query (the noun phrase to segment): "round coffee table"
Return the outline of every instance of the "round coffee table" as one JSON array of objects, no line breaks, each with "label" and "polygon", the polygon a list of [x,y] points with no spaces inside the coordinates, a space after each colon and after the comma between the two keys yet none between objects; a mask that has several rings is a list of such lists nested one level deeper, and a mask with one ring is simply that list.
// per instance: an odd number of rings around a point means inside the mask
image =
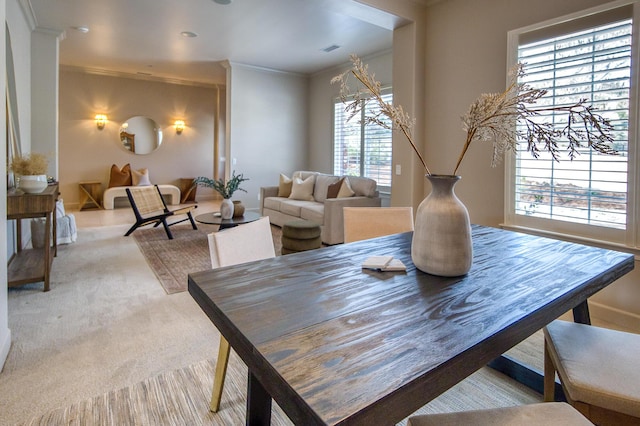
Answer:
[{"label": "round coffee table", "polygon": [[222,219],[219,212],[204,213],[195,217],[195,219],[197,222],[205,224],[218,225],[220,230],[237,226],[237,225],[244,224],[255,221],[261,217],[261,215],[255,212],[245,211],[244,215],[239,217],[235,217],[230,219]]}]

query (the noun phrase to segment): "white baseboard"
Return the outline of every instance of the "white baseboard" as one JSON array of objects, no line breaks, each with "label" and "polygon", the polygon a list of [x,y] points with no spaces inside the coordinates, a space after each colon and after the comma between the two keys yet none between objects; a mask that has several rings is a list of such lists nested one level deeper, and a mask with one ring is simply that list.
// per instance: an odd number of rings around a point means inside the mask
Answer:
[{"label": "white baseboard", "polygon": [[640,315],[638,315],[595,302],[589,300],[589,307],[591,318],[600,320],[620,326],[622,329],[640,334]]},{"label": "white baseboard", "polygon": [[3,342],[0,342],[0,370],[1,372],[3,368],[9,353],[11,345],[11,330],[7,328],[6,336],[6,340],[5,338]]}]

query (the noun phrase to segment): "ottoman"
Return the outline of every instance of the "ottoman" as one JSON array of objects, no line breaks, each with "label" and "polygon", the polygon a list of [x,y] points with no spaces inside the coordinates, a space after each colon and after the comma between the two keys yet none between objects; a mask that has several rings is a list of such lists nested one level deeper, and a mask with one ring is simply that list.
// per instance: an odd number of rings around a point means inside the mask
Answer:
[{"label": "ottoman", "polygon": [[321,230],[320,225],[310,221],[301,219],[285,223],[282,227],[282,248],[281,252],[283,255],[298,252],[320,248],[322,243],[321,238]]}]

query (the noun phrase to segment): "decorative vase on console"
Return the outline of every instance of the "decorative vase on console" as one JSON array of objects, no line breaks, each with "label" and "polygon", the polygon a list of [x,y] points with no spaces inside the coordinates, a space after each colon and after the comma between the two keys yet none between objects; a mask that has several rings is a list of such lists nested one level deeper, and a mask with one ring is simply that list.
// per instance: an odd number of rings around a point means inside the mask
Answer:
[{"label": "decorative vase on console", "polygon": [[48,185],[48,181],[46,173],[48,168],[48,160],[45,155],[37,153],[32,153],[24,155],[16,155],[11,160],[10,167],[14,174],[18,176],[18,183],[16,187],[26,193],[39,193],[45,190]]},{"label": "decorative vase on console", "polygon": [[[548,152],[552,158],[559,161],[559,140],[567,141],[567,150],[571,159],[581,149],[587,147],[601,154],[618,154],[612,147],[614,129],[609,120],[596,113],[594,108],[581,99],[572,104],[558,106],[535,102],[547,94],[546,89],[536,89],[525,83],[524,65],[518,63],[509,73],[510,81],[505,92],[482,94],[471,104],[468,111],[462,118],[466,138],[452,175],[438,175],[432,174],[414,141],[412,131],[414,121],[400,105],[394,105],[384,100],[381,91],[382,84],[369,74],[367,66],[356,56],[351,55],[352,68],[332,78],[332,83],[340,83],[340,95],[349,117],[362,117],[365,124],[401,131],[418,157],[432,185],[432,192],[421,202],[416,213],[412,243],[412,261],[418,269],[431,274],[445,276],[457,276],[466,274],[472,266],[472,241],[468,210],[456,196],[453,189],[459,178],[457,172],[472,142],[477,141],[489,141],[493,146],[492,166],[496,166],[506,151],[515,153],[520,142],[537,158],[543,150]],[[352,91],[349,86],[351,79],[355,79],[359,89]],[[557,121],[550,125],[546,120],[551,113]],[[372,102],[380,108],[368,109]],[[563,120],[572,124],[564,126]]]},{"label": "decorative vase on console", "polygon": [[[213,179],[205,177],[198,177],[193,181],[199,185],[211,188],[218,192],[223,198],[220,209],[220,215],[222,219],[231,219],[234,215],[234,204],[231,200],[233,193],[238,190],[240,191],[247,192],[239,186],[242,182],[249,180],[249,178],[244,178],[242,174],[236,175],[234,170],[231,176],[226,182],[222,179]],[[244,206],[240,205],[242,208],[242,215],[244,212]]]}]

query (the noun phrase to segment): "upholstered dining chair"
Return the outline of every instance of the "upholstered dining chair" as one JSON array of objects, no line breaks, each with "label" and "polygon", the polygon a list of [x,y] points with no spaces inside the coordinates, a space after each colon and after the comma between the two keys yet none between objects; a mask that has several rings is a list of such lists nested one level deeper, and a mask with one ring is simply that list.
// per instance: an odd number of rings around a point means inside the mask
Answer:
[{"label": "upholstered dining chair", "polygon": [[640,335],[588,325],[560,320],[555,320],[544,329],[545,346],[544,381],[544,401],[554,401],[555,372],[557,372],[568,402],[594,423],[600,425],[640,425]]},{"label": "upholstered dining chair", "polygon": [[[208,234],[208,239],[212,268],[216,268],[276,257],[269,219],[268,217],[262,217],[256,221]],[[228,341],[221,336],[214,380],[214,384],[210,406],[211,412],[218,412],[226,375],[230,349]]]},{"label": "upholstered dining chair", "polygon": [[344,221],[344,242],[346,243],[388,235],[410,231],[414,231],[413,209],[410,207],[343,207]]},{"label": "upholstered dining chair", "polygon": [[559,402],[555,403],[549,402],[489,409],[412,416],[408,419],[407,426],[456,426],[463,425],[486,426],[545,426],[552,425],[575,426],[587,426],[593,424],[568,404]]},{"label": "upholstered dining chair", "polygon": [[[130,188],[126,188],[126,192],[135,216],[136,221],[124,235],[128,236],[138,228],[145,225],[152,224],[156,227],[162,224],[169,239],[174,239],[169,227],[188,220],[189,220],[194,230],[198,229],[191,212],[198,205],[192,205],[172,210],[168,209],[159,189],[156,184],[152,186],[142,186]],[[173,216],[181,215],[184,214],[188,217],[168,224],[167,218]]]}]

